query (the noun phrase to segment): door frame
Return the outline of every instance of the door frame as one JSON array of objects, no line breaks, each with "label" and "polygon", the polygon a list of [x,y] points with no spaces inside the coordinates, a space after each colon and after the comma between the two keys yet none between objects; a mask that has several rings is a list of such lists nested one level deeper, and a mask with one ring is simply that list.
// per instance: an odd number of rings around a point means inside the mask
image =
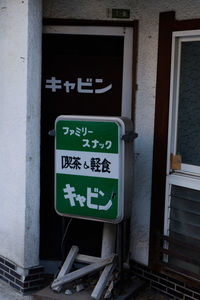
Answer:
[{"label": "door frame", "polygon": [[[125,36],[125,45],[126,47],[124,52],[127,56],[127,59],[124,54],[124,62],[123,71],[122,94],[122,116],[128,117],[132,120],[134,125],[135,109],[135,96],[137,88],[136,79],[137,57],[138,30],[138,20],[130,21],[89,20],[58,19],[50,18],[43,18],[43,33],[63,33],[82,34],[105,35]],[[125,71],[126,67],[128,70],[128,77]],[[125,77],[128,79],[126,83]],[[132,62],[130,64],[129,58]]]},{"label": "door frame", "polygon": [[161,256],[161,242],[163,238],[164,230],[164,218],[166,190],[167,161],[168,141],[168,129],[169,107],[170,92],[171,72],[171,63],[172,59],[171,54],[173,32],[185,32],[186,35],[188,31],[200,30],[200,19],[186,20],[177,21],[175,17],[175,11],[170,12],[165,12],[160,14],[159,25],[158,56],[157,71],[156,94],[155,119],[154,128],[154,140],[153,159],[152,182],[151,212],[150,231],[149,263],[149,265],[154,271],[158,271],[165,274],[170,274],[170,276],[188,283],[194,286],[198,286],[198,283],[185,277],[184,274],[179,274],[173,269],[168,270],[160,258]]},{"label": "door frame", "polygon": [[[133,121],[134,117],[135,94],[136,88],[136,71],[137,49],[137,38],[138,32],[137,21],[131,22],[114,22],[88,21],[74,20],[43,19],[43,33],[62,34],[66,33],[75,34],[107,35],[124,36],[125,38],[124,62],[123,73],[124,74],[123,79],[122,91],[123,95],[122,100],[122,115],[131,118]],[[127,67],[128,71],[124,72]],[[129,78],[127,78],[127,74]]]},{"label": "door frame", "polygon": [[61,26],[55,25],[49,26],[51,25],[44,25],[43,28],[43,33],[56,34],[62,34],[85,35],[92,35],[99,36],[97,35],[106,36],[124,36],[123,64],[122,93],[122,116],[130,118],[132,117],[132,76],[133,54],[132,56],[133,50],[133,29],[130,27],[96,26],[77,26],[65,25]]},{"label": "door frame", "polygon": [[[168,142],[167,159],[166,182],[165,210],[164,213],[164,236],[170,237],[170,222],[171,200],[171,190],[172,186],[184,187],[189,189],[196,190],[200,190],[200,167],[198,166],[181,163],[181,170],[172,169],[170,159],[170,154],[176,155],[177,153],[178,122],[178,118],[180,94],[180,78],[181,68],[182,42],[187,42],[200,41],[200,30],[193,30],[191,31],[176,31],[172,33],[172,40],[171,63],[171,70],[170,91],[168,131]],[[167,263],[168,261],[168,255],[163,255],[163,261]],[[163,247],[168,250],[169,245],[165,240]]]}]

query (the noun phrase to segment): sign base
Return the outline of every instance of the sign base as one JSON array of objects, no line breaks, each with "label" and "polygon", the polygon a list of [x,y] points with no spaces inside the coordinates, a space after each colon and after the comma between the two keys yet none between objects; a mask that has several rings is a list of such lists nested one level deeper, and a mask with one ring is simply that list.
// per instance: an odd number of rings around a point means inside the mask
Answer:
[{"label": "sign base", "polygon": [[[72,246],[72,247],[59,273],[57,277],[53,282],[51,286],[54,291],[59,292],[61,291],[63,286],[75,280],[82,278],[82,277],[100,270],[103,269],[103,271],[100,276],[98,281],[91,295],[92,299],[100,299],[106,287],[109,282],[117,263],[116,261],[117,255],[113,254],[107,258],[101,258],[90,256],[78,254],[78,250],[79,250],[77,246]],[[70,272],[72,266],[75,261],[81,263],[87,264],[86,266],[79,269],[75,271]]]}]

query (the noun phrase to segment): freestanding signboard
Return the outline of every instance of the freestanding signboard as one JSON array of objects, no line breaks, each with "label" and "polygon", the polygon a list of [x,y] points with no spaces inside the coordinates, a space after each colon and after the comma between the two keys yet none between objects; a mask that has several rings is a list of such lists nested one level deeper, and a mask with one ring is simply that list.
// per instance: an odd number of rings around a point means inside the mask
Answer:
[{"label": "freestanding signboard", "polygon": [[124,145],[122,137],[125,133],[125,124],[123,118],[111,117],[67,116],[61,116],[56,119],[55,126],[56,133],[55,148],[55,208],[57,213],[61,215],[113,223],[119,223],[124,217]]}]

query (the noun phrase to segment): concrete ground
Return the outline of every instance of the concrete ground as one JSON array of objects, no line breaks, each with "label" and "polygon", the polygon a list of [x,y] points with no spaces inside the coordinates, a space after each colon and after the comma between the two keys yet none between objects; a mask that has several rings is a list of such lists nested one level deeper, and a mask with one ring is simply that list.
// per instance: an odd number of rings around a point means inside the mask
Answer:
[{"label": "concrete ground", "polygon": [[33,297],[31,296],[24,296],[19,293],[16,291],[6,283],[4,281],[0,280],[0,300],[33,300]]},{"label": "concrete ground", "polygon": [[[19,293],[12,288],[6,283],[4,283],[1,279],[0,282],[0,300],[51,300],[51,299],[55,300],[59,299],[60,300],[66,299],[67,300],[72,300],[71,296],[66,295],[64,294],[60,294],[54,293],[48,288],[45,289],[32,295],[26,296],[24,296]],[[156,291],[150,289],[150,288],[146,287],[136,294],[138,295],[128,298],[131,300],[169,300],[169,298],[163,295]],[[73,299],[78,300],[76,299],[83,300],[88,300],[92,299],[87,292],[82,292],[82,294],[78,293],[74,294]],[[119,298],[122,299],[124,298]]]},{"label": "concrete ground", "polygon": [[170,300],[170,298],[164,295],[163,295],[157,291],[153,290],[149,288],[145,288],[147,289],[143,290],[136,295],[138,296],[133,297],[132,300]]}]

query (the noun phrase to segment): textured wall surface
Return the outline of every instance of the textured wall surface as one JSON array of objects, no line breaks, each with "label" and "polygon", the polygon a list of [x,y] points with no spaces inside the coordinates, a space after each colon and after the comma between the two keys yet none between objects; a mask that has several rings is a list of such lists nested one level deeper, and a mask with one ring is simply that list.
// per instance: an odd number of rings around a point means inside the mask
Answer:
[{"label": "textured wall surface", "polygon": [[40,87],[40,78],[41,74],[39,57],[41,57],[41,1],[30,1],[0,0],[0,47],[1,51],[0,62],[1,67],[0,78],[0,138],[1,142],[0,151],[0,235],[1,242],[0,247],[0,255],[6,257],[20,266],[25,267],[33,266],[38,264],[39,232],[39,155]]},{"label": "textured wall surface", "polygon": [[200,18],[200,3],[196,0],[172,0],[160,0],[156,1],[150,0],[127,0],[113,1],[115,0],[93,1],[87,0],[83,1],[77,0],[73,0],[69,1],[61,0],[56,1],[52,0],[43,0],[43,13],[44,17],[51,18],[85,19],[106,20],[112,20],[108,13],[109,9],[116,8],[121,8],[130,9],[131,20],[139,20],[138,62],[137,65],[137,79],[138,89],[136,95],[135,120],[135,125],[136,131],[139,135],[135,142],[134,153],[135,162],[134,195],[132,207],[131,247],[131,254],[132,258],[144,264],[148,264],[149,238],[150,216],[151,186],[152,164],[154,121],[156,77],[157,59],[158,33],[159,13],[174,10],[176,13],[176,19],[185,19]]},{"label": "textured wall surface", "polygon": [[[3,243],[1,243],[1,255],[8,256],[19,264],[23,264],[24,252],[24,223],[25,219],[24,215],[25,199],[25,177],[26,137],[26,83],[27,69],[26,65],[27,57],[27,30],[24,29],[28,26],[27,22],[28,4],[11,1],[9,5],[8,1],[1,1],[1,16],[0,20],[1,40],[1,67],[4,71],[1,75],[1,80],[0,99],[1,104],[0,117],[0,138],[1,142],[0,153],[0,158],[1,198],[0,221],[0,236]],[[25,83],[22,86],[21,82]]]},{"label": "textured wall surface", "polygon": [[41,0],[29,0],[28,15],[28,42],[27,65],[27,99],[26,122],[26,192],[25,229],[25,247],[24,264],[26,267],[37,266],[39,263],[39,227],[40,205],[40,119],[41,97],[41,46],[42,24],[42,5]]},{"label": "textured wall surface", "polygon": [[[0,255],[6,257],[23,267],[37,265],[39,257],[39,196],[40,192],[39,181],[40,168],[39,164],[40,158],[40,99],[41,59],[41,0],[0,0],[0,64],[1,68],[0,77],[0,138],[1,142],[0,151],[0,238],[3,242],[0,246]],[[139,135],[135,142],[133,155],[135,163],[133,189],[131,239],[131,257],[139,262],[148,264],[150,216],[151,185],[153,143],[155,99],[157,57],[159,13],[174,10],[178,19],[185,19],[200,18],[200,3],[196,0],[160,0],[156,1],[150,0],[83,0],[43,0],[43,16],[47,18],[56,18],[102,20],[111,20],[110,13],[111,8],[121,8],[130,9],[130,20],[139,20],[138,60],[137,65],[137,79],[138,89],[136,93],[135,120],[135,130]]]}]

